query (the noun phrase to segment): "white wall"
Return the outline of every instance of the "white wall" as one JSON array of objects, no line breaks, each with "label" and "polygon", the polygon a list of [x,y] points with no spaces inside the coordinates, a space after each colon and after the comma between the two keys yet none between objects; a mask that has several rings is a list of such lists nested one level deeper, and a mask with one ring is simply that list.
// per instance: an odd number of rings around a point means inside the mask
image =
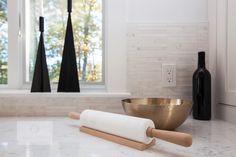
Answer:
[{"label": "white wall", "polygon": [[217,40],[216,44],[217,52],[217,61],[216,76],[217,84],[216,88],[217,94],[217,106],[216,104],[217,117],[219,118],[236,124],[236,83],[235,78],[236,80],[235,65],[236,67],[235,59],[236,55],[235,50],[236,48],[235,43],[236,37],[236,33],[235,29],[236,25],[235,15],[236,11],[235,9],[236,5],[236,0],[221,0],[217,2],[215,8],[215,16],[217,19],[217,25],[215,26],[217,29]]},{"label": "white wall", "polygon": [[[192,75],[197,66],[197,51],[207,51],[207,65],[208,63],[208,52],[209,48],[208,37],[208,0],[127,0],[127,57],[127,81],[128,91],[135,97],[174,97],[191,99],[192,93]],[[162,67],[162,63],[167,63],[176,64],[177,74],[177,82],[176,87],[169,88],[163,87],[161,83]]]},{"label": "white wall", "polygon": [[128,18],[127,16],[128,21],[133,22],[186,22],[204,22],[208,21],[208,17],[207,6],[208,0],[127,0],[128,10]]},{"label": "white wall", "polygon": [[193,23],[195,24],[203,22],[208,22],[207,9],[207,0],[117,0],[106,0],[105,7],[105,33],[105,38],[106,46],[105,50],[106,54],[106,83],[108,92],[126,92],[127,82],[126,59],[127,61],[127,40],[126,36],[129,32],[128,27],[129,23],[137,23],[141,24],[154,23],[171,23],[175,24],[188,23]]}]

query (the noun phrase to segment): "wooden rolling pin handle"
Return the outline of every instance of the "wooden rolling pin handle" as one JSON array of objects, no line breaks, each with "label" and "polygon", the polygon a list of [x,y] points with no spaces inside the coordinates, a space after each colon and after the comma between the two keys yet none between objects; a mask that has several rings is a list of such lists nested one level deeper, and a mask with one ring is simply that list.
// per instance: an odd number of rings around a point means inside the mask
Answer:
[{"label": "wooden rolling pin handle", "polygon": [[172,143],[183,146],[188,147],[190,147],[192,144],[192,136],[190,134],[182,133],[171,131],[157,130],[159,129],[148,128],[147,131],[147,136],[150,137],[155,137]]},{"label": "wooden rolling pin handle", "polygon": [[73,119],[79,120],[80,118],[80,114],[75,112],[71,112],[68,114],[68,118],[69,116],[72,120]]}]

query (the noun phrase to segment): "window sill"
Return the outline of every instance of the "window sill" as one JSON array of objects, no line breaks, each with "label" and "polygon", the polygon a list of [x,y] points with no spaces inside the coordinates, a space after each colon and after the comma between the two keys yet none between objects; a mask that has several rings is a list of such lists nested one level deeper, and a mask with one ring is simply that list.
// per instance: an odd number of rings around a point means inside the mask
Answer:
[{"label": "window sill", "polygon": [[131,94],[127,92],[115,92],[97,91],[87,91],[79,93],[58,93],[55,91],[50,92],[52,93],[32,93],[28,90],[4,90],[0,91],[0,97],[18,97],[16,96],[23,97],[21,96],[28,97],[127,97],[131,96]]}]

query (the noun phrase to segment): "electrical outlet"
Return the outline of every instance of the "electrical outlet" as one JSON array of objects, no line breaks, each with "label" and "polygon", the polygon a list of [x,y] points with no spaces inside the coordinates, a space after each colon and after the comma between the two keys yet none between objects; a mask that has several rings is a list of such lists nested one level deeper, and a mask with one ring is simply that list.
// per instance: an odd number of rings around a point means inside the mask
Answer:
[{"label": "electrical outlet", "polygon": [[162,64],[162,86],[165,87],[175,87],[176,85],[176,65],[174,64]]}]

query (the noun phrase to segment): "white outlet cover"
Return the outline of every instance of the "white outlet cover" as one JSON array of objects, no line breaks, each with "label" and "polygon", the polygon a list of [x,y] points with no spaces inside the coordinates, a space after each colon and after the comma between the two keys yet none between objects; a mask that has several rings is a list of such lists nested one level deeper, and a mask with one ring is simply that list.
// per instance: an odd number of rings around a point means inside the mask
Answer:
[{"label": "white outlet cover", "polygon": [[176,64],[162,64],[162,87],[176,87]]}]

